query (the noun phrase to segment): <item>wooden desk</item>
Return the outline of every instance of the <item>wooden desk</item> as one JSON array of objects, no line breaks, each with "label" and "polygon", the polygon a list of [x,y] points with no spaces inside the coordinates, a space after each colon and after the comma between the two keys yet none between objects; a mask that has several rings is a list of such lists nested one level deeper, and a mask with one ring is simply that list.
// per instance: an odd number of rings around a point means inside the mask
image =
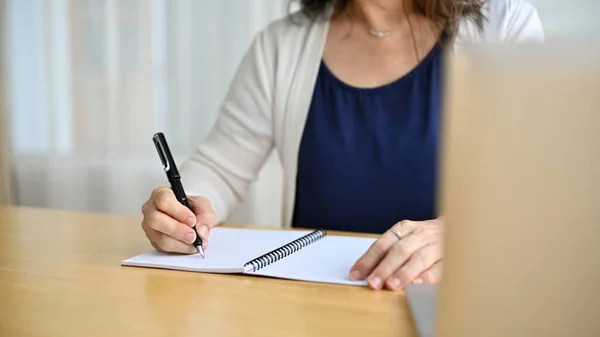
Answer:
[{"label": "wooden desk", "polygon": [[345,336],[416,336],[403,292],[372,291],[367,288],[309,283],[238,275],[222,275],[126,267],[119,266],[122,260],[151,249],[140,227],[140,218],[97,214],[88,214],[24,208],[0,208],[0,336],[145,336]]}]

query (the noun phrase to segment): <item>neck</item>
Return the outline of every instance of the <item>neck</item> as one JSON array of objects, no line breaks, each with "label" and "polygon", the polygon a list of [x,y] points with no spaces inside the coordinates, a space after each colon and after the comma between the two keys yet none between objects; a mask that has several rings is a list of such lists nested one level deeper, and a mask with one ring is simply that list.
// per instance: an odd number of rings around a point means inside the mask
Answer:
[{"label": "neck", "polygon": [[349,1],[347,10],[355,19],[360,21],[370,29],[381,32],[389,32],[394,30],[398,27],[402,25],[413,12],[413,2],[410,0],[352,0]]}]

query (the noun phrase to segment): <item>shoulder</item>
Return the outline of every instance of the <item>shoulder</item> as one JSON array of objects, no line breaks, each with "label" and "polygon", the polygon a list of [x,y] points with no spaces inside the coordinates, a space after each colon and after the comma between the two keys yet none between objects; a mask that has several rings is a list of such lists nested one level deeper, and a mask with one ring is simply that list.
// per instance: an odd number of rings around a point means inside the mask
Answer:
[{"label": "shoulder", "polygon": [[299,10],[297,10],[271,22],[263,29],[258,34],[255,39],[255,42],[260,43],[272,53],[278,53],[297,52],[306,46],[316,43],[328,27],[330,12],[329,7],[325,12],[317,17],[311,17]]},{"label": "shoulder", "polygon": [[287,94],[290,88],[294,85],[294,81],[310,78],[310,72],[320,55],[324,42],[329,22],[330,12],[328,10],[318,17],[311,17],[300,11],[293,12],[279,19],[272,21],[255,36],[251,49],[257,64],[262,65],[255,75],[268,77],[274,95],[280,93]]},{"label": "shoulder", "polygon": [[462,22],[457,40],[467,43],[498,42],[515,42],[542,41],[544,37],[543,27],[536,8],[529,0],[488,0],[483,5],[482,12],[485,18],[481,29],[471,22]]},{"label": "shoulder", "polygon": [[328,20],[328,13],[326,12],[317,17],[311,17],[300,10],[296,10],[270,23],[269,23],[263,31],[263,34],[269,35],[272,38],[302,34],[306,33],[312,28],[320,22],[324,22]]},{"label": "shoulder", "polygon": [[531,2],[527,0],[486,0],[483,6],[483,10],[487,12],[493,17],[500,17],[512,14],[516,14],[520,13],[524,11],[529,11],[535,9]]}]

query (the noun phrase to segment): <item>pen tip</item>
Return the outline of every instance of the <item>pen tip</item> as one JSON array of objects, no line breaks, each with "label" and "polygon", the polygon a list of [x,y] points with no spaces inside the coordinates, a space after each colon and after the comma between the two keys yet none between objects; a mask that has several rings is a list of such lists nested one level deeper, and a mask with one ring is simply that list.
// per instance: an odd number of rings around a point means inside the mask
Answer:
[{"label": "pen tip", "polygon": [[203,249],[202,246],[196,246],[196,248],[198,251],[200,255],[203,259],[205,258],[205,254]]}]

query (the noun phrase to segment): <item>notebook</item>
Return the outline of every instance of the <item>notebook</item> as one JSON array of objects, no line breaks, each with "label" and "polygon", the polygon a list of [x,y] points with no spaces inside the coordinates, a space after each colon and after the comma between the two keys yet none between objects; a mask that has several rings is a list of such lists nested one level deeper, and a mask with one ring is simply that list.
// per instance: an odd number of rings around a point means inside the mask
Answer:
[{"label": "notebook", "polygon": [[155,268],[206,273],[250,274],[278,278],[312,282],[365,286],[367,281],[354,281],[349,278],[350,268],[367,250],[376,239],[371,238],[336,236],[328,235],[324,230],[304,231],[261,230],[217,227],[212,230],[210,236],[204,259],[198,254],[188,255],[171,254],[155,251],[142,254],[122,261],[123,266]]}]

